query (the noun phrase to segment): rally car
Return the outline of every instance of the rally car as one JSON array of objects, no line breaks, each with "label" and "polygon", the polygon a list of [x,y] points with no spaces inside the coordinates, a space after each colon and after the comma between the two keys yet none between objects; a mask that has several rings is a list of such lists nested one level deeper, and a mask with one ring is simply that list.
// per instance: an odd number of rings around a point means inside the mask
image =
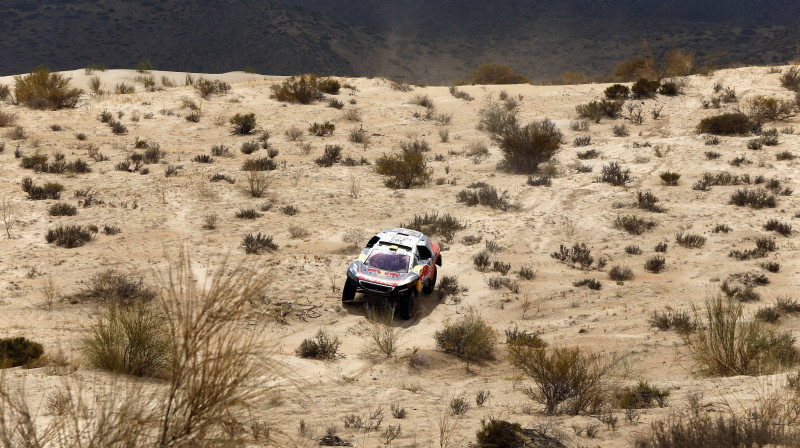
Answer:
[{"label": "rally car", "polygon": [[432,293],[436,284],[438,267],[442,264],[440,248],[421,232],[403,228],[394,228],[382,231],[369,240],[357,259],[350,264],[342,295],[343,304],[353,301],[357,292],[382,295],[388,299],[395,301],[398,314],[402,319],[410,319],[413,313],[414,300],[420,291],[426,294]]}]

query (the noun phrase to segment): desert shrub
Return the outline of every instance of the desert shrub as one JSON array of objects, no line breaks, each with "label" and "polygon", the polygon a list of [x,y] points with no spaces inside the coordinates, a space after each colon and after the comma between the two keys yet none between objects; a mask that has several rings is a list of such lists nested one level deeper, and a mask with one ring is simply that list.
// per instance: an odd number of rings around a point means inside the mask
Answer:
[{"label": "desert shrub", "polygon": [[596,150],[595,149],[591,149],[583,152],[577,152],[577,158],[581,160],[585,160],[597,158],[598,157],[600,153]]},{"label": "desert shrub", "polygon": [[511,264],[509,263],[505,263],[501,261],[497,260],[495,260],[492,265],[492,267],[493,271],[501,273],[501,275],[507,275],[511,268]]},{"label": "desert shrub", "polygon": [[694,412],[687,415],[679,415],[664,421],[657,421],[652,424],[650,434],[637,437],[634,443],[636,448],[696,448],[713,447],[740,448],[772,446],[797,447],[797,442],[800,438],[800,434],[795,428],[788,428],[782,424],[777,424],[772,417],[758,413],[752,418],[743,418],[731,413],[719,414]]},{"label": "desert shrub", "polygon": [[333,135],[335,129],[335,125],[327,121],[322,124],[315,122],[309,127],[308,132],[313,135],[320,136]]},{"label": "desert shrub", "polygon": [[253,153],[254,152],[259,150],[260,146],[258,142],[254,140],[249,140],[251,141],[246,141],[241,144],[240,151],[243,153],[248,155]]},{"label": "desert shrub", "polygon": [[0,111],[0,127],[8,127],[13,126],[16,122],[17,118],[16,114],[8,112]]},{"label": "desert shrub", "polygon": [[457,88],[456,86],[450,86],[449,89],[450,94],[456,98],[465,100],[466,101],[473,101],[474,97],[470,95],[466,92],[458,89]]},{"label": "desert shrub", "polygon": [[271,235],[263,235],[259,232],[256,236],[251,233],[244,236],[242,241],[239,247],[243,248],[246,254],[259,254],[264,251],[275,252],[279,247],[274,243]]},{"label": "desert shrub", "polygon": [[131,94],[135,93],[135,86],[124,82],[122,82],[115,85],[115,93],[120,94]]},{"label": "desert shrub", "polygon": [[666,172],[661,172],[659,176],[664,184],[668,185],[673,186],[677,185],[679,180],[681,176],[680,174],[675,172],[665,171]]},{"label": "desert shrub", "polygon": [[164,173],[166,177],[170,177],[178,174],[178,171],[183,168],[183,165],[181,165],[169,164],[165,169]]},{"label": "desert shrub", "polygon": [[548,176],[543,176],[537,177],[529,176],[527,180],[526,184],[532,186],[543,186],[550,187],[552,184],[552,178]]},{"label": "desert shrub", "polygon": [[510,345],[509,350],[509,357],[511,364],[520,369],[537,383],[535,388],[529,388],[525,392],[528,397],[543,404],[548,415],[564,413],[574,415],[584,412],[597,411],[605,400],[607,389],[604,379],[612,370],[620,359],[615,358],[605,359],[599,355],[586,352],[576,347],[559,347],[552,349],[529,347],[522,345]]},{"label": "desert shrub", "polygon": [[548,162],[558,151],[563,140],[563,135],[549,119],[534,121],[523,127],[513,126],[503,129],[498,136],[499,145],[504,157],[502,164],[505,169],[516,172],[534,173],[542,163]]},{"label": "desert shrub", "polygon": [[[711,135],[704,138],[704,145],[709,146],[719,145],[721,141],[718,136]],[[716,159],[720,157],[719,153],[714,152],[710,151],[705,153],[706,157],[710,160]]]},{"label": "desert shrub", "polygon": [[614,228],[622,229],[633,235],[640,235],[658,225],[655,221],[637,217],[634,215],[624,215],[617,217],[614,223]]},{"label": "desert shrub", "polygon": [[363,144],[369,142],[369,136],[365,130],[357,128],[350,129],[349,138],[350,142]]},{"label": "desert shrub", "polygon": [[424,186],[431,180],[433,169],[428,167],[426,158],[421,152],[415,151],[402,151],[391,155],[385,154],[377,159],[375,163],[375,169],[377,173],[386,176],[385,184],[390,188],[407,189]]},{"label": "desert shrub", "polygon": [[516,109],[509,110],[496,101],[490,101],[487,105],[478,111],[479,119],[478,129],[486,131],[493,134],[499,134],[505,130],[517,127],[517,114]]},{"label": "desert shrub", "polygon": [[619,408],[624,409],[637,409],[650,408],[657,405],[663,408],[666,404],[666,399],[670,396],[670,391],[653,386],[646,382],[640,380],[635,387],[626,387],[620,391],[618,399]]},{"label": "desert shrub", "polygon": [[571,284],[575,287],[579,287],[586,286],[592,290],[598,290],[602,289],[602,283],[594,279],[590,279],[586,278],[578,281],[575,281]]},{"label": "desert shrub", "polygon": [[70,86],[71,78],[56,73],[52,73],[44,67],[38,67],[27,75],[14,76],[15,86],[15,97],[18,102],[35,109],[50,109],[71,108],[75,107],[82,92],[81,90]]},{"label": "desert shrub", "polygon": [[589,122],[586,120],[572,120],[570,124],[570,129],[577,132],[588,132],[590,127],[589,126]]},{"label": "desert shrub", "polygon": [[536,348],[542,348],[547,347],[547,343],[541,338],[539,334],[522,330],[517,327],[505,330],[506,340],[506,345],[521,345]]},{"label": "desert shrub", "polygon": [[622,100],[627,99],[630,94],[630,88],[624,85],[620,84],[614,84],[604,90],[604,94],[607,99],[612,100]]},{"label": "desert shrub", "polygon": [[706,238],[700,235],[692,233],[685,233],[681,231],[675,234],[676,242],[680,245],[684,247],[691,248],[699,248],[703,246],[706,242]]},{"label": "desert shrub", "polygon": [[344,103],[341,101],[334,98],[330,98],[327,103],[329,107],[337,109],[341,109],[344,107]]},{"label": "desert shrub", "polygon": [[277,165],[272,159],[268,157],[264,157],[253,159],[249,159],[244,162],[241,168],[242,171],[272,171],[277,169]]},{"label": "desert shrub", "polygon": [[648,323],[652,326],[665,331],[673,329],[679,333],[685,335],[694,331],[697,329],[697,322],[687,311],[654,311],[648,319]]},{"label": "desert shrub", "polygon": [[730,196],[730,203],[739,206],[745,206],[756,209],[767,208],[772,208],[776,207],[776,199],[774,195],[762,189],[755,190],[747,189],[740,189]]},{"label": "desert shrub", "polygon": [[631,86],[631,94],[632,98],[637,99],[643,99],[650,98],[654,97],[660,86],[660,83],[657,81],[651,81],[645,78],[640,78]]},{"label": "desert shrub", "polygon": [[210,182],[214,182],[225,181],[231,184],[235,183],[235,180],[229,176],[221,173],[216,173],[210,178]]},{"label": "desert shrub", "polygon": [[458,295],[461,290],[458,281],[458,277],[451,275],[443,275],[438,281],[439,293],[441,301],[442,300],[449,296],[454,296]]},{"label": "desert shrub", "polygon": [[594,263],[597,269],[600,269],[606,265],[607,261],[603,256],[596,260],[591,254],[591,250],[583,243],[579,243],[569,247],[561,244],[558,251],[551,252],[551,257],[574,268],[586,269],[590,268]]},{"label": "desert shrub", "polygon": [[637,245],[629,245],[625,247],[625,253],[632,255],[641,255],[643,252],[641,248]]},{"label": "desert shrub", "polygon": [[67,248],[74,248],[82,246],[89,242],[93,237],[93,233],[89,228],[85,228],[81,226],[72,225],[70,226],[60,226],[53,229],[49,229],[45,237],[47,243],[55,243],[57,246]]},{"label": "desert shrub", "polygon": [[763,121],[784,120],[795,115],[796,106],[793,101],[764,96],[759,95],[748,99],[745,104],[749,117],[756,121]]},{"label": "desert shrub", "polygon": [[493,359],[497,341],[497,332],[491,327],[478,315],[474,312],[470,312],[456,322],[446,321],[442,329],[435,332],[434,337],[438,349],[454,355],[467,361],[476,361]]},{"label": "desert shrub", "polygon": [[518,273],[519,277],[526,280],[533,280],[535,277],[535,271],[529,266],[522,266],[517,273]]},{"label": "desert shrub", "polygon": [[279,210],[286,215],[291,216],[297,215],[300,211],[298,208],[293,205],[289,204],[289,205],[282,206]]},{"label": "desert shrub", "polygon": [[476,435],[477,443],[477,448],[484,448],[507,447],[511,448],[524,446],[526,440],[523,434],[523,429],[519,423],[513,423],[503,420],[490,418],[489,420],[481,420],[481,427]]},{"label": "desert shrub", "polygon": [[473,256],[473,263],[479,271],[485,271],[491,264],[490,256],[491,257],[490,252],[486,250],[482,250]]},{"label": "desert shrub", "polygon": [[662,213],[666,211],[662,206],[658,205],[659,199],[655,195],[650,192],[643,192],[639,191],[637,194],[637,200],[635,204],[636,207],[645,210],[656,213]]},{"label": "desert shrub", "polygon": [[514,73],[511,67],[501,64],[491,63],[478,66],[473,72],[472,84],[526,84],[531,82],[526,76]]},{"label": "desert shrub", "polygon": [[794,346],[794,339],[790,333],[779,333],[771,331],[760,322],[743,317],[742,307],[740,303],[717,296],[706,301],[705,325],[687,339],[687,345],[700,370],[707,375],[716,376],[751,375],[762,375],[781,371],[795,364],[800,358],[800,354]]},{"label": "desert shrub", "polygon": [[587,135],[585,136],[577,137],[574,139],[573,146],[578,147],[588,146],[591,142],[591,136]]},{"label": "desert shrub", "polygon": [[323,155],[318,158],[314,160],[317,165],[321,167],[329,167],[333,166],[333,164],[341,162],[341,153],[343,149],[341,145],[335,144],[337,145],[327,145],[325,146]]},{"label": "desert shrub", "polygon": [[737,112],[735,113],[726,113],[705,118],[701,120],[697,127],[697,132],[710,134],[721,135],[749,134],[755,124],[743,113]]},{"label": "desert shrub", "polygon": [[24,169],[31,169],[38,172],[48,172],[47,165],[48,156],[43,154],[36,154],[31,155],[22,157],[20,161],[20,166]]},{"label": "desert shrub", "polygon": [[[282,102],[287,102],[305,104],[309,104],[314,101],[321,100],[323,97],[321,82],[320,78],[314,75],[306,74],[307,75],[293,76],[279,84],[271,85],[272,94],[272,98]],[[325,89],[332,90],[333,85],[327,86],[326,84]]]},{"label": "desert shrub", "polygon": [[419,231],[429,236],[442,236],[446,242],[450,242],[454,237],[456,232],[467,227],[455,217],[448,213],[440,215],[436,212],[420,215],[415,215],[411,221],[400,226],[406,228]]},{"label": "desert shrub", "polygon": [[212,146],[211,153],[212,156],[223,157],[231,156],[230,155],[230,148],[227,146],[223,144],[219,144]]},{"label": "desert shrub", "polygon": [[251,133],[255,129],[256,125],[256,119],[254,113],[241,114],[237,113],[228,121],[233,127],[233,131],[235,134],[246,135]]},{"label": "desert shrub", "polygon": [[647,272],[658,273],[665,269],[666,262],[664,257],[660,256],[654,256],[645,261],[644,268]]},{"label": "desert shrub", "polygon": [[504,210],[508,210],[511,206],[508,199],[508,195],[506,191],[499,193],[495,187],[487,185],[485,185],[473,191],[467,189],[463,190],[457,194],[457,198],[458,202],[463,202],[469,206],[478,205],[478,204],[487,206],[494,209]]},{"label": "desert shrub", "polygon": [[417,94],[412,97],[409,103],[417,105],[427,108],[435,107],[433,101],[429,95]]},{"label": "desert shrub", "polygon": [[0,338],[0,369],[12,368],[25,365],[41,357],[44,353],[43,346],[39,343],[29,340],[24,337],[12,337],[10,338]]},{"label": "desert shrub", "polygon": [[9,86],[4,84],[0,84],[0,101],[6,101],[10,98],[11,94],[10,88]]},{"label": "desert shrub", "polygon": [[592,120],[597,123],[603,118],[607,118],[614,119],[620,116],[622,109],[622,102],[615,100],[613,101],[605,100],[599,101],[592,101],[586,104],[580,104],[575,107],[578,117]]},{"label": "desert shrub", "polygon": [[679,84],[673,81],[667,81],[662,84],[658,90],[658,94],[659,93],[666,96],[676,96],[681,92],[681,88]]},{"label": "desert shrub", "polygon": [[29,199],[34,200],[56,199],[60,199],[60,195],[64,188],[62,184],[53,182],[49,182],[41,186],[35,185],[31,177],[24,177],[21,183],[21,187],[23,192],[27,193]]},{"label": "desert shrub", "polygon": [[193,162],[200,163],[210,164],[214,162],[214,160],[210,155],[206,154],[196,155],[192,160]]},{"label": "desert shrub", "polygon": [[82,349],[89,365],[107,371],[143,377],[167,377],[171,371],[174,349],[177,343],[170,331],[166,319],[161,311],[141,302],[134,303],[129,306],[121,306],[109,300],[106,311],[95,320],[82,342]]},{"label": "desert shrub", "polygon": [[56,203],[51,206],[48,210],[48,214],[51,216],[73,216],[77,214],[77,208],[71,204],[63,203]]},{"label": "desert shrub", "polygon": [[112,120],[108,122],[108,124],[111,129],[113,134],[118,135],[122,135],[127,133],[128,131],[127,126],[126,126],[121,122],[117,120]]},{"label": "desert shrub", "polygon": [[614,265],[609,271],[609,279],[619,282],[630,280],[634,278],[633,272],[628,266]]},{"label": "desert shrub", "polygon": [[759,138],[755,139],[753,139],[749,140],[747,144],[747,148],[753,150],[761,150],[763,146],[763,141]]},{"label": "desert shrub", "polygon": [[630,170],[628,169],[623,170],[617,162],[610,162],[609,164],[602,166],[601,175],[595,179],[598,182],[602,182],[609,183],[616,186],[623,186],[632,181],[630,174]]},{"label": "desert shrub", "polygon": [[796,92],[800,92],[800,67],[796,66],[789,67],[789,69],[782,73],[779,79],[781,84],[783,87]]},{"label": "desert shrub", "polygon": [[193,86],[195,90],[203,99],[207,99],[214,95],[223,95],[229,92],[231,88],[230,84],[223,81],[215,80],[208,80],[201,77],[201,78],[194,82]]},{"label": "desert shrub", "polygon": [[340,345],[340,339],[336,336],[330,336],[324,329],[320,329],[313,338],[304,339],[296,350],[296,354],[302,358],[321,359],[334,359]]},{"label": "desert shrub", "polygon": [[776,128],[771,129],[763,130],[759,138],[764,146],[774,146],[778,145],[779,141],[779,134]]},{"label": "desert shrub", "polygon": [[236,212],[235,213],[236,218],[252,220],[257,218],[262,215],[254,209],[241,209]]},{"label": "desert shrub", "polygon": [[631,135],[630,134],[630,132],[626,125],[622,124],[617,124],[612,127],[612,132],[615,136],[619,137],[623,137]]},{"label": "desert shrub", "polygon": [[784,236],[790,236],[792,232],[792,228],[791,224],[783,223],[775,219],[770,219],[764,224],[763,228],[768,231],[774,231]]}]

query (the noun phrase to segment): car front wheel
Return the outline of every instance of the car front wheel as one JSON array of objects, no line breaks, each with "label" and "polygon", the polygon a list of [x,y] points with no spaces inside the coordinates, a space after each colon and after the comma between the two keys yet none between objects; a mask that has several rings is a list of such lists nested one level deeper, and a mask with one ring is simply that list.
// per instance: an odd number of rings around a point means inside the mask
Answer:
[{"label": "car front wheel", "polygon": [[434,291],[437,279],[438,273],[438,269],[436,269],[433,275],[426,286],[424,286],[422,290],[425,295],[430,294]]},{"label": "car front wheel", "polygon": [[412,317],[414,309],[414,303],[415,293],[413,289],[409,289],[405,292],[404,292],[398,301],[397,305],[399,317],[404,320],[408,320]]},{"label": "car front wheel", "polygon": [[353,302],[355,297],[356,291],[356,286],[354,282],[349,278],[347,278],[344,285],[342,295],[342,305]]}]

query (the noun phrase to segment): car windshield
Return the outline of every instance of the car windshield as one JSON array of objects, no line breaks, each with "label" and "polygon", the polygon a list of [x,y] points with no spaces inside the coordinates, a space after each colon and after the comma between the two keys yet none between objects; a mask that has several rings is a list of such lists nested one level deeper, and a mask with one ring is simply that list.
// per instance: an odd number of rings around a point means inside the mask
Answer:
[{"label": "car windshield", "polygon": [[387,270],[397,272],[407,272],[409,264],[409,255],[404,255],[395,253],[381,252],[373,251],[365,261],[364,264],[367,266],[383,270]]}]

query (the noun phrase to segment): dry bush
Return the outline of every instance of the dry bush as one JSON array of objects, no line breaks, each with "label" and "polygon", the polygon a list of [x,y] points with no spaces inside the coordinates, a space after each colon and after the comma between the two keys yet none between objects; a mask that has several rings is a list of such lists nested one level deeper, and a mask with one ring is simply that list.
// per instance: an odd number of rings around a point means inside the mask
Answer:
[{"label": "dry bush", "polygon": [[313,338],[304,339],[296,350],[296,354],[302,358],[321,359],[334,359],[340,345],[340,341],[338,337],[329,335],[324,329],[320,329]]},{"label": "dry bush", "polygon": [[660,86],[660,81],[652,81],[645,78],[640,78],[631,86],[631,97],[634,99],[643,99],[650,98],[654,97]]},{"label": "dry bush", "polygon": [[617,265],[612,267],[609,271],[609,278],[615,281],[620,282],[630,280],[634,278],[633,271],[629,267]]},{"label": "dry bush", "polygon": [[56,73],[52,73],[44,67],[40,67],[33,70],[30,74],[15,76],[15,97],[18,102],[35,109],[50,109],[71,108],[75,107],[82,92],[81,90],[70,86],[71,78]]},{"label": "dry bush", "polygon": [[579,117],[592,120],[596,123],[599,123],[602,118],[607,118],[614,119],[620,116],[622,108],[622,102],[618,100],[604,100],[598,101],[593,101],[586,104],[580,104],[575,107],[576,112]]},{"label": "dry bush", "polygon": [[433,170],[427,166],[427,160],[421,151],[408,151],[404,150],[400,152],[392,155],[383,155],[376,160],[375,168],[377,173],[389,177],[384,181],[389,188],[406,189],[425,186],[431,179]]},{"label": "dry bush", "polygon": [[256,125],[256,119],[254,113],[242,114],[236,113],[228,122],[233,126],[233,130],[234,134],[245,135],[249,134],[255,129]]},{"label": "dry bush", "polygon": [[637,194],[637,200],[635,204],[636,207],[645,210],[656,213],[662,213],[666,211],[662,206],[658,205],[659,199],[655,195],[650,192],[643,192],[639,191]]},{"label": "dry bush", "polygon": [[23,192],[27,193],[29,199],[33,200],[56,199],[60,199],[60,195],[64,188],[62,184],[53,182],[49,182],[41,186],[34,184],[32,178],[26,177],[22,179],[21,188]]},{"label": "dry bush", "polygon": [[323,99],[323,88],[331,93],[336,93],[339,89],[333,89],[334,85],[314,75],[306,74],[307,75],[293,76],[280,83],[271,86],[272,94],[272,98],[282,102],[286,102],[306,104]]},{"label": "dry bush", "polygon": [[622,229],[633,235],[640,235],[649,230],[656,227],[657,223],[655,221],[637,217],[634,215],[625,215],[617,217],[614,223],[614,228]]},{"label": "dry bush", "polygon": [[340,163],[342,158],[341,155],[343,148],[340,144],[335,144],[333,145],[327,145],[325,146],[323,155],[315,159],[314,161],[318,166],[323,167],[330,167],[337,163]]},{"label": "dry bush", "polygon": [[744,317],[741,304],[730,299],[723,299],[720,295],[706,300],[706,311],[704,324],[697,332],[686,338],[687,345],[701,372],[709,376],[764,375],[782,371],[797,363],[800,358],[800,353],[794,346],[794,337],[789,333],[773,332],[762,323]]},{"label": "dry bush", "polygon": [[630,174],[630,169],[625,169],[623,170],[617,162],[611,162],[608,164],[603,166],[601,170],[601,175],[596,178],[596,182],[603,182],[618,186],[623,186],[633,180]]},{"label": "dry bush", "polygon": [[681,176],[680,174],[675,172],[666,171],[660,173],[660,177],[663,183],[667,185],[674,186],[678,185],[678,182]]},{"label": "dry bush", "polygon": [[706,238],[700,235],[692,233],[685,233],[681,231],[681,232],[676,233],[676,242],[681,246],[689,248],[699,248],[703,246],[706,242]]},{"label": "dry bush", "polygon": [[775,219],[770,219],[764,224],[763,228],[768,231],[774,231],[784,236],[790,236],[792,232],[792,228],[791,224],[783,223]]},{"label": "dry bush", "polygon": [[[647,272],[658,273],[665,269],[666,263],[665,258],[661,256],[654,256],[645,261],[644,268]],[[664,251],[666,250],[666,246],[664,246]]]},{"label": "dry bush", "polygon": [[429,236],[441,236],[447,242],[451,242],[457,231],[464,229],[467,226],[449,213],[441,215],[435,212],[422,215],[415,215],[411,221],[400,226],[406,228],[419,231]]},{"label": "dry bush", "polygon": [[666,401],[670,394],[669,390],[657,388],[644,381],[639,381],[636,386],[623,388],[618,394],[619,408],[624,409],[635,409],[650,408],[657,405],[661,408],[666,407]]},{"label": "dry bush", "polygon": [[551,257],[560,261],[574,268],[578,268],[583,270],[591,268],[593,264],[598,269],[602,269],[608,261],[603,257],[596,259],[591,254],[591,250],[583,242],[569,247],[561,244],[558,251],[551,252]]},{"label": "dry bush", "polygon": [[259,254],[265,251],[272,252],[276,251],[279,247],[273,241],[273,237],[270,235],[263,235],[259,232],[258,234],[254,235],[251,233],[244,236],[242,241],[239,246],[243,248],[246,254]]},{"label": "dry bush", "polygon": [[44,352],[43,346],[39,343],[29,340],[24,337],[13,337],[9,338],[0,338],[0,369],[4,369],[21,366],[25,365],[41,357]]},{"label": "dry bush", "polygon": [[394,320],[395,306],[387,306],[381,309],[367,307],[365,315],[370,322],[370,326],[367,331],[366,345],[364,351],[367,356],[378,356],[393,357],[397,350],[400,337],[400,330],[394,324]]},{"label": "dry bush", "polygon": [[648,319],[648,323],[652,326],[665,331],[673,329],[679,333],[679,334],[686,335],[696,330],[698,325],[696,320],[692,316],[691,314],[685,311],[669,311],[665,312],[659,311],[654,311]]},{"label": "dry bush", "polygon": [[507,190],[499,193],[494,186],[484,185],[477,189],[467,189],[460,191],[457,195],[457,201],[462,202],[469,206],[479,205],[478,204],[487,206],[491,208],[505,211],[513,207],[509,202]]},{"label": "dry bush", "polygon": [[473,72],[472,84],[526,84],[531,82],[526,76],[514,73],[511,67],[501,64],[491,63],[478,66]]},{"label": "dry bush", "polygon": [[525,392],[528,397],[543,404],[548,415],[564,413],[574,415],[585,412],[595,412],[601,408],[609,391],[609,387],[606,383],[606,378],[623,358],[618,356],[607,358],[597,354],[586,352],[576,347],[560,347],[552,349],[530,347],[522,345],[511,345],[509,349],[509,358],[511,363],[536,382],[536,388],[528,388]]},{"label": "dry bush", "polygon": [[549,119],[544,119],[540,121],[534,121],[523,127],[515,125],[508,126],[501,130],[497,137],[498,142],[504,158],[501,164],[503,168],[509,171],[528,173],[535,173],[541,164],[549,162],[559,150],[563,140],[563,135]]},{"label": "dry bush", "polygon": [[81,226],[72,225],[70,226],[61,226],[48,230],[45,238],[48,243],[55,243],[57,247],[72,248],[80,247],[92,240],[94,234],[98,230],[89,228],[85,228]]},{"label": "dry bush", "polygon": [[308,131],[311,135],[320,136],[333,135],[335,129],[335,125],[327,121],[325,123],[319,123],[315,122],[309,127]]},{"label": "dry bush", "polygon": [[760,189],[756,190],[744,189],[740,189],[730,196],[730,203],[739,206],[745,206],[756,209],[767,208],[776,208],[776,199],[774,195],[765,190]]},{"label": "dry bush", "polygon": [[231,87],[229,84],[223,81],[215,80],[208,80],[201,77],[193,84],[194,88],[202,99],[207,99],[214,95],[222,95],[226,94],[230,91]]},{"label": "dry bush", "polygon": [[9,127],[14,125],[17,119],[17,115],[9,112],[0,111],[0,127]]},{"label": "dry bush", "polygon": [[796,113],[797,106],[792,100],[782,100],[778,98],[759,95],[748,99],[745,103],[745,108],[750,118],[757,121],[764,121],[785,120],[797,114]]},{"label": "dry bush", "polygon": [[438,349],[457,356],[469,362],[493,359],[497,341],[497,332],[490,326],[473,310],[455,322],[446,321],[443,328],[435,332],[434,338]]},{"label": "dry bush", "polygon": [[166,320],[161,311],[142,302],[137,302],[127,306],[121,306],[113,301],[108,301],[106,311],[97,318],[89,328],[89,333],[82,339],[82,349],[89,365],[104,370],[136,376],[167,378],[173,363],[174,345],[178,343],[170,332]]},{"label": "dry bush", "polygon": [[787,70],[781,74],[780,79],[781,85],[789,90],[796,92],[800,92],[800,67],[795,65],[791,67]]},{"label": "dry bush", "polygon": [[604,94],[607,99],[612,100],[622,100],[627,99],[630,94],[630,88],[624,85],[620,84],[614,84],[604,90]]},{"label": "dry bush", "polygon": [[10,86],[4,84],[0,84],[0,101],[8,101],[11,96]]},{"label": "dry bush", "polygon": [[111,302],[129,306],[139,302],[148,302],[158,297],[158,290],[153,287],[145,284],[143,276],[130,273],[124,273],[118,270],[112,269],[107,269],[92,276],[89,281],[88,285],[75,295],[76,298],[100,300],[107,302]]},{"label": "dry bush", "polygon": [[510,110],[499,103],[495,101],[490,101],[487,105],[478,111],[479,119],[478,129],[494,134],[499,134],[507,128],[512,128],[517,126],[517,113],[515,108]]},{"label": "dry bush", "polygon": [[701,120],[697,127],[697,132],[719,135],[745,135],[750,133],[753,128],[754,124],[746,115],[740,112],[734,113],[726,113],[705,118]]},{"label": "dry bush", "polygon": [[132,85],[125,83],[126,82],[122,82],[115,85],[115,93],[120,94],[131,94],[135,93],[135,87]]}]

